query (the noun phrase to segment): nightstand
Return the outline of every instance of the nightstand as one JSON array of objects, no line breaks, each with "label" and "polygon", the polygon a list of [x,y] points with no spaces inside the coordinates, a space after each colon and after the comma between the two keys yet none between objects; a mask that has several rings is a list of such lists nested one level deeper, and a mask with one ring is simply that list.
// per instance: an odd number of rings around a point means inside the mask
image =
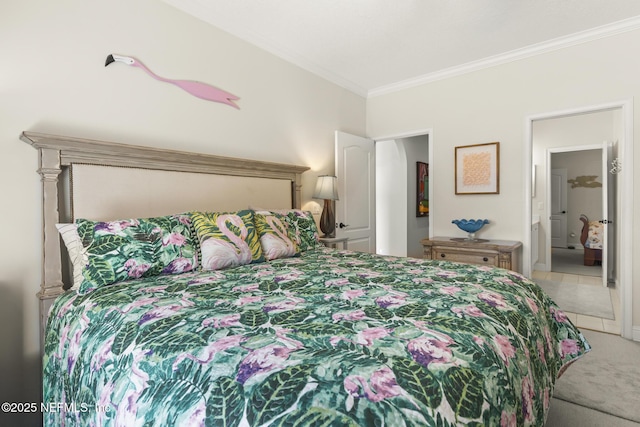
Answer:
[{"label": "nightstand", "polygon": [[337,243],[342,243],[342,247],[343,249],[347,249],[348,237],[335,238],[325,237],[321,237],[320,236],[319,241],[325,244],[334,248],[337,248]]},{"label": "nightstand", "polygon": [[522,245],[519,241],[493,240],[467,241],[460,239],[452,240],[452,237],[434,237],[434,238],[421,240],[423,247],[423,259],[443,260],[482,265],[490,265],[515,271],[519,271],[519,250]]}]

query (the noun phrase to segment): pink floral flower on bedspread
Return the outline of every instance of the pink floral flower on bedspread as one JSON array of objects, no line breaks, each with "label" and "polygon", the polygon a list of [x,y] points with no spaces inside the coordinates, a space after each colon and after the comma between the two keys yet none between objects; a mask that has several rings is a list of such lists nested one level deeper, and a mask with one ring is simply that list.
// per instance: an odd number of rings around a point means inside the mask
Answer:
[{"label": "pink floral flower on bedspread", "polygon": [[299,271],[295,270],[293,270],[285,274],[276,276],[274,279],[274,282],[279,283],[283,281],[287,281],[299,279],[298,278],[304,274]]},{"label": "pink floral flower on bedspread", "polygon": [[473,336],[473,340],[477,345],[482,346],[486,345],[485,344],[485,342],[483,338],[476,335]]},{"label": "pink floral flower on bedspread", "polygon": [[282,367],[288,358],[290,353],[296,350],[291,348],[286,347],[280,344],[275,344],[257,349],[249,353],[242,361],[239,367],[236,379],[243,384],[252,376],[268,372],[274,369]]},{"label": "pink floral flower on bedspread", "polygon": [[178,246],[182,246],[184,245],[186,241],[186,237],[182,234],[178,233],[170,233],[170,234],[163,236],[162,242],[163,246],[171,245]]},{"label": "pink floral flower on bedspread", "polygon": [[259,284],[257,283],[254,283],[250,284],[237,286],[233,288],[233,291],[246,292],[251,292],[255,291],[259,289]]},{"label": "pink floral flower on bedspread", "polygon": [[508,366],[511,359],[515,356],[516,352],[514,347],[511,343],[508,337],[501,335],[496,335],[493,339],[494,344],[499,356],[506,364]]},{"label": "pink floral flower on bedspread", "polygon": [[178,369],[178,365],[185,359],[190,359],[202,365],[210,363],[214,358],[217,353],[236,347],[246,340],[246,337],[239,335],[232,335],[220,338],[215,341],[209,343],[205,348],[200,351],[200,355],[199,357],[189,353],[183,353],[177,356],[174,361],[172,367],[174,371]]},{"label": "pink floral flower on bedspread", "polygon": [[507,304],[506,303],[501,295],[489,291],[485,291],[478,294],[478,299],[482,300],[493,307],[500,308],[506,308]]},{"label": "pink floral flower on bedspread", "polygon": [[136,260],[132,258],[125,262],[124,267],[127,272],[129,277],[134,278],[140,278],[152,265],[145,263],[139,264]]},{"label": "pink floral flower on bedspread", "polygon": [[200,399],[195,407],[193,407],[191,415],[183,422],[185,426],[206,426],[207,401],[204,399]]},{"label": "pink floral flower on bedspread", "polygon": [[450,342],[443,341],[437,338],[429,337],[422,337],[410,341],[407,347],[414,360],[427,368],[432,363],[441,364],[450,363],[453,358],[452,352],[449,348]]},{"label": "pink floral flower on bedspread", "polygon": [[563,359],[568,355],[573,355],[578,354],[579,350],[576,340],[570,339],[564,339],[560,342],[560,346],[561,356]]},{"label": "pink floral flower on bedspread", "polygon": [[436,276],[443,278],[454,278],[459,276],[458,272],[452,271],[441,270],[436,272]]},{"label": "pink floral flower on bedspread", "polygon": [[94,231],[103,231],[109,233],[116,234],[129,227],[140,225],[139,221],[134,219],[130,221],[129,220],[108,222],[100,222],[95,225]]},{"label": "pink floral flower on bedspread", "polygon": [[368,346],[372,346],[374,340],[388,336],[390,333],[388,329],[381,327],[376,327],[374,328],[369,328],[358,332],[356,340],[358,344],[362,344]]},{"label": "pink floral flower on bedspread", "polygon": [[[402,388],[398,385],[393,371],[386,366],[373,372],[368,381],[365,377],[358,375],[347,376],[344,381],[344,388],[351,396],[359,398],[364,397],[373,402],[379,402],[387,398],[401,395],[403,392]],[[360,386],[363,390],[363,393],[360,392]]]},{"label": "pink floral flower on bedspread", "polygon": [[462,308],[458,308],[458,311],[454,310],[455,306],[453,309],[452,307],[452,311],[457,312],[461,312],[471,317],[484,317],[485,315],[478,307],[472,304],[470,304]]},{"label": "pink floral flower on bedspread", "polygon": [[398,294],[389,294],[382,297],[376,298],[375,302],[379,306],[383,308],[392,308],[400,306],[406,304],[406,295]]},{"label": "pink floral flower on bedspread", "polygon": [[422,284],[429,283],[433,283],[434,281],[434,279],[430,277],[416,277],[412,279],[412,282],[417,284],[424,283]]},{"label": "pink floral flower on bedspread", "polygon": [[562,323],[566,323],[568,320],[568,318],[563,311],[552,306],[550,309],[550,311],[555,320]]},{"label": "pink floral flower on bedspread", "polygon": [[183,304],[174,304],[157,307],[149,311],[142,316],[138,322],[139,325],[142,325],[153,320],[155,320],[172,316],[180,311],[186,307],[193,305],[193,303],[189,301],[184,301]]},{"label": "pink floral flower on bedspread", "polygon": [[186,258],[181,257],[173,260],[168,265],[163,268],[162,273],[167,274],[177,274],[188,271],[192,270],[192,264],[191,260]]},{"label": "pink floral flower on bedspread", "polygon": [[258,302],[262,301],[264,297],[260,296],[247,296],[245,297],[241,297],[234,303],[238,306],[241,306]]},{"label": "pink floral flower on bedspread", "polygon": [[511,412],[507,412],[503,410],[502,415],[501,413],[500,427],[516,427],[517,425],[517,418],[515,413]]},{"label": "pink floral flower on bedspread", "polygon": [[208,318],[202,321],[201,324],[204,328],[213,325],[214,328],[223,328],[233,326],[241,326],[240,320],[241,316],[239,313],[229,315],[218,318]]},{"label": "pink floral flower on bedspread", "polygon": [[533,385],[529,377],[527,376],[523,378],[522,387],[522,411],[524,418],[525,425],[530,425],[535,419],[534,409],[533,407],[534,405],[535,393]]},{"label": "pink floral flower on bedspread", "polygon": [[103,364],[110,358],[112,353],[111,350],[115,337],[114,335],[107,340],[99,347],[98,352],[93,355],[91,366],[92,370],[96,371],[102,368]]},{"label": "pink floral flower on bedspread", "polygon": [[266,313],[286,311],[296,309],[300,306],[299,305],[304,303],[305,301],[304,299],[295,297],[288,297],[287,299],[280,301],[265,303],[262,309]]},{"label": "pink floral flower on bedspread", "polygon": [[346,300],[350,301],[362,296],[364,296],[367,294],[361,289],[355,289],[353,290],[348,290],[344,292],[343,291],[342,297]]},{"label": "pink floral flower on bedspread", "polygon": [[456,286],[444,286],[439,289],[440,292],[447,295],[454,295],[457,293],[461,292],[462,290],[460,287]]},{"label": "pink floral flower on bedspread", "polygon": [[537,305],[535,301],[531,298],[527,297],[526,300],[529,307],[535,315],[536,314],[537,314],[539,310]]},{"label": "pink floral flower on bedspread", "polygon": [[348,321],[355,321],[364,319],[367,316],[363,310],[355,310],[350,312],[334,313],[331,318],[335,321],[345,320]]},{"label": "pink floral flower on bedspread", "polygon": [[328,287],[333,286],[341,286],[348,285],[350,281],[346,278],[337,278],[339,279],[335,279],[327,280],[324,285]]},{"label": "pink floral flower on bedspread", "polygon": [[540,340],[536,340],[536,345],[538,353],[539,358],[545,363],[546,363],[546,359],[544,343]]}]

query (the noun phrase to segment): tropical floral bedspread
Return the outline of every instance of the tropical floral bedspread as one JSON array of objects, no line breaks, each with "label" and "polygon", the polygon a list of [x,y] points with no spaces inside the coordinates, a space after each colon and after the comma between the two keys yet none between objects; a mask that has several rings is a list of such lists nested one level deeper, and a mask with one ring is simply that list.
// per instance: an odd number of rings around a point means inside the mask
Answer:
[{"label": "tropical floral bedspread", "polygon": [[566,366],[589,350],[589,344],[539,286],[508,270],[417,259],[384,257],[363,253],[320,248],[295,257],[219,271],[184,274],[125,282],[95,290],[84,297],[70,292],[57,299],[48,321],[44,360],[44,402],[61,410],[45,412],[45,423],[51,426],[383,426],[494,426],[543,425],[557,378]]}]

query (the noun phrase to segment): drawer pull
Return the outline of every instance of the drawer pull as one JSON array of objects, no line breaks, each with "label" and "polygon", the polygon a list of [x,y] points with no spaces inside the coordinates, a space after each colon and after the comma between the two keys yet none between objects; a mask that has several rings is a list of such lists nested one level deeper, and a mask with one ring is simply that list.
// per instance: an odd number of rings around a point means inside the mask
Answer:
[{"label": "drawer pull", "polygon": [[445,258],[446,254],[445,256],[445,253],[441,253],[440,257],[441,256],[443,258]]},{"label": "drawer pull", "polygon": [[487,257],[483,257],[483,261],[486,262],[488,261],[488,258]]}]

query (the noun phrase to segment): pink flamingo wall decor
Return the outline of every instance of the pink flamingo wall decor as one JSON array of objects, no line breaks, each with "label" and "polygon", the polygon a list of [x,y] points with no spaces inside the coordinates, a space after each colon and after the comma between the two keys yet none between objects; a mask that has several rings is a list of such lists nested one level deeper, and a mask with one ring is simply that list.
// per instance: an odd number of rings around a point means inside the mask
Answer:
[{"label": "pink flamingo wall decor", "polygon": [[135,58],[111,54],[106,58],[105,67],[114,62],[121,62],[128,65],[140,68],[156,80],[173,84],[177,86],[196,97],[206,100],[222,103],[233,107],[239,109],[239,107],[234,101],[240,99],[236,96],[219,88],[201,82],[184,80],[176,80],[164,78],[155,74],[141,62]]}]

